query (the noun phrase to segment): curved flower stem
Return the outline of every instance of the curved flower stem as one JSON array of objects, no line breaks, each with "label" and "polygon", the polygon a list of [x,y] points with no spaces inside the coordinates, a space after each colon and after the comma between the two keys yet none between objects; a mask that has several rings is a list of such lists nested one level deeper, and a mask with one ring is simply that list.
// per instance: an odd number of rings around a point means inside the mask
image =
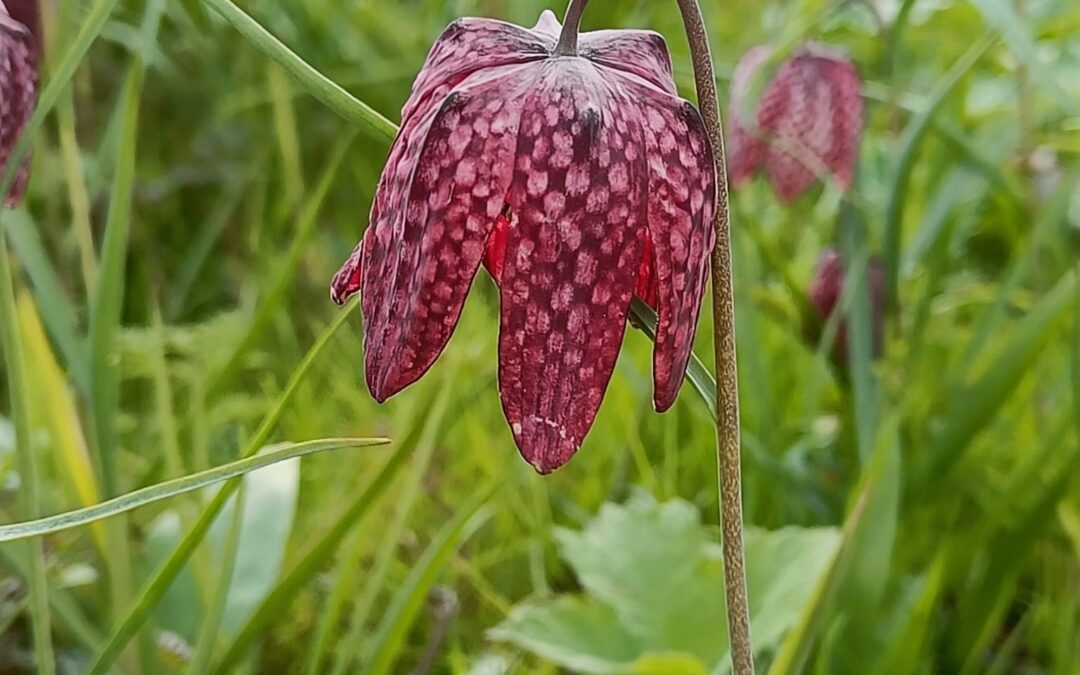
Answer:
[{"label": "curved flower stem", "polygon": [[690,47],[695,76],[699,106],[713,150],[716,167],[718,202],[715,219],[716,243],[712,258],[712,271],[717,400],[718,483],[722,527],[727,609],[732,665],[734,675],[752,675],[754,669],[745,574],[741,494],[740,431],[734,311],[733,283],[727,174],[723,132],[716,92],[715,77],[707,34],[698,0],[677,0]]},{"label": "curved flower stem", "polygon": [[582,15],[588,0],[571,0],[564,18],[562,30],[553,54],[560,56],[577,56],[578,34]]}]

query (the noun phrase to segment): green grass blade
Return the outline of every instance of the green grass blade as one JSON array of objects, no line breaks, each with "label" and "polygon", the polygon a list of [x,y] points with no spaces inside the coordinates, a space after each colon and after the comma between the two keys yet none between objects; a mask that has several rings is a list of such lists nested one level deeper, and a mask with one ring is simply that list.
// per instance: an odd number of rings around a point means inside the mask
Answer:
[{"label": "green grass blade", "polygon": [[10,212],[4,219],[4,226],[12,248],[22,262],[29,281],[35,291],[43,320],[62,357],[71,378],[83,394],[89,394],[89,374],[84,345],[78,336],[76,309],[64,291],[60,278],[47,256],[36,225],[24,209]]},{"label": "green grass blade", "polygon": [[[157,569],[143,587],[131,606],[112,631],[107,642],[88,671],[94,675],[105,673],[183,568],[229,498],[239,486],[239,480],[230,480],[218,491],[169,558]],[[249,440],[242,456],[249,459],[263,448],[301,383],[307,376],[314,362],[356,309],[359,304],[355,300],[346,306],[323,332],[293,372],[289,381],[259,427]]]},{"label": "green grass blade", "polygon": [[[85,614],[80,604],[71,597],[66,589],[57,588],[54,584],[48,588],[50,605],[56,631],[69,636],[86,650],[97,650],[103,643],[103,637],[96,626]],[[29,577],[30,564],[24,555],[23,547],[8,547],[0,546],[0,563],[22,577]]]},{"label": "green grass blade", "polygon": [[[399,498],[392,521],[385,533],[361,593],[355,604],[344,639],[339,642],[342,646],[340,655],[330,675],[343,675],[366,646],[365,633],[372,609],[378,596],[384,589],[386,577],[400,545],[408,520],[421,489],[422,480],[438,442],[438,434],[448,402],[448,396],[440,392],[417,443],[416,458],[403,488],[398,492]],[[318,659],[313,659],[308,672],[312,675],[323,672],[319,667]],[[442,392],[449,389],[449,379]]]},{"label": "green grass blade", "polygon": [[135,176],[138,112],[143,68],[133,65],[129,69],[122,100],[123,126],[101,255],[100,278],[91,313],[90,334],[91,407],[95,433],[97,458],[101,484],[107,497],[117,494],[120,488],[117,472],[117,441],[115,427],[119,389],[119,360],[114,351],[116,336],[119,332],[124,294],[127,255],[130,229],[132,198]]},{"label": "green grass blade", "polygon": [[0,526],[0,542],[5,542],[41,536],[88,524],[142,507],[149,504],[183,494],[293,458],[336,449],[373,446],[389,443],[388,439],[347,438],[343,439],[326,439],[294,444],[143,488],[108,500],[99,504],[35,520]]},{"label": "green grass blade", "polygon": [[149,301],[151,308],[151,343],[150,366],[154,397],[154,409],[158,422],[159,435],[167,478],[179,476],[184,472],[184,464],[180,449],[177,421],[174,412],[174,400],[172,386],[167,364],[165,327],[162,320],[160,308],[152,297]]},{"label": "green grass blade", "polygon": [[282,304],[288,291],[292,288],[294,279],[319,223],[319,217],[326,197],[338,176],[340,168],[351,147],[355,134],[349,132],[336,147],[335,152],[329,160],[315,188],[305,202],[297,220],[296,234],[284,256],[284,260],[273,266],[273,280],[270,284],[270,289],[260,301],[242,337],[223,366],[211,379],[207,389],[207,400],[214,400],[226,390],[241,367],[245,356],[260,338],[269,322],[283,311]]},{"label": "green grass blade", "polygon": [[889,192],[885,211],[884,242],[887,298],[890,307],[895,307],[898,300],[899,265],[901,260],[902,230],[904,208],[909,196],[908,187],[915,162],[916,153],[921,142],[926,136],[937,113],[945,99],[957,86],[965,76],[997,39],[996,30],[982,36],[958,59],[935,87],[923,110],[909,122],[902,139],[898,159]]},{"label": "green grass blade", "polygon": [[1031,364],[1039,355],[1041,346],[1049,334],[1068,313],[1078,286],[1078,272],[1074,269],[1064,275],[1054,288],[1038,303],[1018,325],[1015,333],[994,361],[978,379],[955,394],[947,410],[946,426],[936,437],[929,451],[929,460],[912,485],[924,489],[941,484],[941,479],[956,463],[969,443],[982,429],[1015,389],[1017,384],[1029,370]]},{"label": "green grass blade", "polygon": [[179,0],[184,11],[195,24],[199,28],[204,30],[209,27],[209,18],[203,5],[200,0]]},{"label": "green grass blade", "polygon": [[898,462],[899,452],[895,439],[896,421],[882,421],[882,435],[873,460],[866,465],[863,478],[842,531],[842,540],[826,574],[821,578],[809,601],[804,608],[798,621],[783,641],[769,670],[769,675],[796,675],[803,672],[817,641],[826,631],[832,611],[858,556],[865,546],[869,551],[877,523],[873,522],[875,516],[888,515],[891,510],[882,507],[882,499],[886,508],[891,493],[898,490],[898,477],[890,474]]},{"label": "green grass blade", "polygon": [[1069,114],[1080,114],[1080,110],[1075,99],[1068,94],[1039,55],[1039,47],[1031,33],[1031,28],[1018,11],[1011,0],[971,0],[971,4],[975,5],[983,16],[987,24],[1000,31],[1013,54],[1019,59],[1048,94]]},{"label": "green grass blade", "polygon": [[205,0],[205,2],[229,23],[251,44],[265,55],[277,63],[306,90],[331,110],[350,123],[368,129],[374,136],[392,139],[397,133],[396,126],[376,111],[354,97],[337,84],[317,71],[282,43],[262,26],[230,0]]},{"label": "green grass blade", "polygon": [[[95,464],[102,493],[108,498],[118,495],[122,489],[118,473],[119,443],[116,430],[120,382],[120,360],[114,349],[122,317],[133,192],[135,179],[139,105],[143,75],[141,59],[136,55],[128,67],[118,110],[120,134],[99,269],[99,277],[90,312],[89,342],[90,404]],[[106,524],[108,544],[106,562],[113,609],[118,612],[131,601],[132,561],[126,523],[122,518]],[[131,663],[137,662],[146,651],[137,649],[131,652]]]},{"label": "green grass blade", "polygon": [[920,580],[921,590],[909,616],[897,632],[889,647],[879,661],[880,671],[897,675],[914,675],[919,672],[920,664],[924,662],[925,653],[927,649],[935,610],[938,605],[943,586],[948,552],[950,544],[945,544],[935,557],[924,577]]},{"label": "green grass blade", "polygon": [[[182,260],[180,270],[175,276],[165,291],[168,295],[165,305],[164,316],[170,323],[179,319],[185,310],[189,295],[193,289],[210,256],[246,193],[246,189],[250,178],[250,172],[244,172],[223,182],[220,197],[196,235],[192,237],[192,241]],[[259,155],[252,159],[253,166],[261,166],[266,163]]]},{"label": "green grass blade", "polygon": [[1046,247],[1055,245],[1053,238],[1066,220],[1078,176],[1074,174],[1066,177],[1038,212],[1025,248],[1011,266],[997,289],[994,301],[981,316],[961,362],[960,375],[966,374],[990,340],[997,332],[1007,317],[1010,301],[1032,270],[1036,268]]},{"label": "green grass blade", "polygon": [[844,285],[845,295],[850,293],[850,301],[844,304],[847,315],[848,364],[852,389],[851,401],[856,430],[858,456],[862,464],[868,462],[873,452],[873,447],[877,432],[877,423],[880,405],[879,389],[872,371],[874,344],[874,330],[870,292],[869,261],[865,230],[853,205],[846,199],[841,205],[840,218],[842,233],[844,257],[846,264]]},{"label": "green grass blade", "polygon": [[384,675],[391,672],[396,660],[400,655],[407,633],[419,612],[429,592],[448,561],[462,543],[491,516],[487,510],[480,510],[492,493],[492,486],[482,491],[471,499],[460,509],[455,517],[442,528],[425,551],[395,595],[373,639],[375,647],[374,652],[361,671],[361,675]]},{"label": "green grass blade", "polygon": [[202,618],[203,623],[196,646],[195,652],[187,671],[193,675],[205,673],[210,664],[219,636],[219,631],[226,606],[234,574],[245,509],[245,483],[242,482],[235,501],[230,525],[224,541],[222,557],[218,566],[219,574],[206,612]]},{"label": "green grass blade", "polygon": [[[29,293],[23,292],[18,299],[18,306],[26,366],[28,390],[32,400],[33,414],[31,420],[36,434],[46,433],[50,442],[48,446],[55,472],[60,478],[60,485],[68,498],[75,501],[74,506],[83,507],[96,504],[102,500],[75,398],[61,368],[56,360],[41,324],[33,301]],[[110,554],[104,525],[92,526],[91,534],[100,556],[104,558]]]},{"label": "green grass blade", "polygon": [[[37,467],[37,457],[33,447],[28,394],[26,386],[25,360],[16,306],[13,272],[9,258],[6,239],[0,226],[0,331],[11,413],[15,430],[15,442],[21,482],[19,497],[23,517],[36,518],[40,512],[40,490]],[[55,673],[55,662],[53,653],[47,579],[43,543],[39,540],[27,543],[29,562],[30,616],[37,672],[47,675]]]},{"label": "green grass blade", "polygon": [[290,570],[274,587],[240,630],[213,672],[220,673],[231,673],[251,647],[286,609],[300,588],[312,578],[337,548],[340,542],[357,522],[364,518],[392,483],[406,460],[411,457],[416,446],[441,426],[446,412],[449,387],[442,387],[425,424],[414,427],[424,429],[416,438],[406,439],[362,493],[334,520],[332,525],[290,566]]}]

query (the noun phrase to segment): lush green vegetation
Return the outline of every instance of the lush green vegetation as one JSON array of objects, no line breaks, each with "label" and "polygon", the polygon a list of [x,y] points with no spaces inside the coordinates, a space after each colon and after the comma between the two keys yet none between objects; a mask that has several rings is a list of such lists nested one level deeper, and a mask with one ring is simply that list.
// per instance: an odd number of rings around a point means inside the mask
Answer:
[{"label": "lush green vegetation", "polygon": [[[0,544],[0,672],[35,672],[49,646],[31,635],[48,629],[60,672],[502,672],[711,673],[727,669],[719,566],[713,419],[698,390],[688,385],[666,416],[651,412],[651,343],[632,329],[596,425],[578,457],[553,476],[540,478],[518,457],[495,390],[498,294],[482,273],[447,352],[424,379],[382,407],[363,388],[359,312],[329,303],[328,280],[362,232],[389,141],[386,126],[331,92],[312,92],[222,18],[243,19],[229,0],[44,2],[48,32],[43,125],[34,138],[34,170],[27,204],[2,216],[18,306],[5,305],[5,343],[22,347],[7,364],[0,431],[0,505],[5,523],[62,512],[240,459],[283,442],[389,436],[392,445],[337,450],[274,465],[221,488],[205,488],[38,540]],[[704,3],[722,86],[745,50],[764,41],[784,49],[809,38],[845,48],[865,78],[867,125],[851,209],[830,186],[784,208],[760,179],[733,195],[750,593],[760,669],[780,673],[1074,673],[1080,663],[1080,291],[1080,4],[1052,0],[731,2]],[[241,7],[318,71],[393,122],[432,40],[457,15],[487,15],[531,25],[545,5],[535,0],[263,1]],[[846,362],[833,364],[834,319],[818,345],[805,340],[805,290],[820,251],[835,244],[854,262],[881,254],[899,270],[883,359],[871,360],[867,285],[852,283],[844,304],[852,348]],[[692,73],[674,2],[595,0],[585,14],[585,27],[652,27],[667,36],[681,89],[692,99]],[[710,364],[708,308],[698,335],[699,357]]]}]

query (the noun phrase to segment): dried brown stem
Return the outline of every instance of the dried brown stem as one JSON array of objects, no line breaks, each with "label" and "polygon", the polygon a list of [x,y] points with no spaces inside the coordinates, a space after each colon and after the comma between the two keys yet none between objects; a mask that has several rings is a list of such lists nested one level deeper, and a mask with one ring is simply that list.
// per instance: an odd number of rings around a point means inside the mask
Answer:
[{"label": "dried brown stem", "polygon": [[718,482],[725,568],[725,584],[732,667],[734,675],[752,675],[754,671],[745,570],[741,489],[740,430],[734,312],[733,281],[727,175],[723,130],[716,91],[715,76],[707,33],[698,0],[677,0],[690,47],[700,109],[713,150],[717,176],[718,198],[715,221],[716,243],[712,258],[712,269],[715,359],[716,363]]}]

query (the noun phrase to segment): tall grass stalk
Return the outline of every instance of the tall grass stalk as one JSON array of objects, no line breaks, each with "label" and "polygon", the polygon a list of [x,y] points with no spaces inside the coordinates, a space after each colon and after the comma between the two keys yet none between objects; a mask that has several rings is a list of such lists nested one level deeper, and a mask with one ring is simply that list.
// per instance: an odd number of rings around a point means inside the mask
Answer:
[{"label": "tall grass stalk", "polygon": [[[120,652],[143,624],[152,610],[174,581],[208,531],[228,499],[239,486],[239,479],[234,479],[225,483],[206,507],[170,556],[151,576],[112,631],[105,645],[88,671],[92,675],[107,672]],[[357,307],[355,300],[325,329],[292,373],[289,381],[258,428],[250,438],[242,454],[244,459],[253,457],[264,447],[300,385],[307,377],[315,361]]]},{"label": "tall grass stalk", "polygon": [[[3,343],[3,351],[12,420],[14,427],[20,479],[19,496],[23,518],[36,518],[40,513],[40,491],[35,453],[33,446],[24,357],[16,307],[13,273],[7,249],[6,238],[0,226],[0,333]],[[37,672],[46,675],[55,673],[44,544],[39,538],[27,543],[30,600],[29,608]]]}]

